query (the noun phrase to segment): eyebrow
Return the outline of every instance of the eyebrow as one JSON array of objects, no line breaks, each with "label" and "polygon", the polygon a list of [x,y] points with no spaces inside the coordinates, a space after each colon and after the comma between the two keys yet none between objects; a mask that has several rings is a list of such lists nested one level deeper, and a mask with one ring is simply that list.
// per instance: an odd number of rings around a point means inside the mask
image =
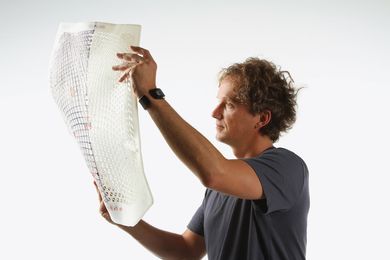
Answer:
[{"label": "eyebrow", "polygon": [[228,101],[236,104],[240,104],[241,103],[237,96],[229,97],[230,96],[226,97],[227,102]]},{"label": "eyebrow", "polygon": [[224,96],[222,97],[216,96],[216,98],[221,100],[225,100],[237,103],[238,102],[238,98],[235,96],[231,97],[233,96]]},{"label": "eyebrow", "polygon": [[216,98],[222,102],[228,102],[237,103],[235,100],[230,97],[227,97],[225,96],[221,98],[217,96]]}]

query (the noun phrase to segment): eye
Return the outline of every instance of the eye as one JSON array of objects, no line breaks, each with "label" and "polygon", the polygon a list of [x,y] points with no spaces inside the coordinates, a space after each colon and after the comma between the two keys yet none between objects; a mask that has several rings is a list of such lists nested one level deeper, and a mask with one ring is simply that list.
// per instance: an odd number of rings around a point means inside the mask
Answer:
[{"label": "eye", "polygon": [[227,108],[232,109],[234,108],[234,104],[230,102],[227,102],[226,105]]}]

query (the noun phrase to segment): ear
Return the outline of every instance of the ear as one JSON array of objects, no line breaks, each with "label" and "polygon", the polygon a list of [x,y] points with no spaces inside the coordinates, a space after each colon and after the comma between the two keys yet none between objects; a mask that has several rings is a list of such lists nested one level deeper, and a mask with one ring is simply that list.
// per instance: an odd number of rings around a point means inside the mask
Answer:
[{"label": "ear", "polygon": [[256,125],[258,129],[259,127],[259,129],[267,125],[271,120],[272,115],[271,111],[267,110],[266,110],[262,112],[260,112],[259,116],[259,120],[257,124]]}]

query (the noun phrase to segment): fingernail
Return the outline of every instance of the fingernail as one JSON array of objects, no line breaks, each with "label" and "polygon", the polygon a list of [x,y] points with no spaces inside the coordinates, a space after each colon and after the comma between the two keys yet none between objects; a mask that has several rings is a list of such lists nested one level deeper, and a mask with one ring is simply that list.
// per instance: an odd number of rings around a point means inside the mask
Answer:
[{"label": "fingernail", "polygon": [[123,53],[117,53],[117,57],[121,57],[119,58],[123,57]]}]

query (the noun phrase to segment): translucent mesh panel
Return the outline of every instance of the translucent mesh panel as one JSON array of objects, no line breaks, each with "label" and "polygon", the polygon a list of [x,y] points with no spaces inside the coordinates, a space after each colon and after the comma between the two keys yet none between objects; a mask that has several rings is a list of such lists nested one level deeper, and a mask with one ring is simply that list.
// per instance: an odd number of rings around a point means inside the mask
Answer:
[{"label": "translucent mesh panel", "polygon": [[152,204],[152,196],[144,174],[140,146],[138,115],[136,98],[133,93],[130,83],[118,83],[119,73],[111,70],[112,66],[121,62],[116,57],[116,52],[129,52],[129,45],[139,45],[140,26],[134,25],[116,25],[96,22],[79,24],[61,24],[58,31],[50,65],[50,83],[53,96],[64,117],[68,129],[78,142],[89,169],[97,183],[104,202],[114,223],[131,226],[136,224]]}]

